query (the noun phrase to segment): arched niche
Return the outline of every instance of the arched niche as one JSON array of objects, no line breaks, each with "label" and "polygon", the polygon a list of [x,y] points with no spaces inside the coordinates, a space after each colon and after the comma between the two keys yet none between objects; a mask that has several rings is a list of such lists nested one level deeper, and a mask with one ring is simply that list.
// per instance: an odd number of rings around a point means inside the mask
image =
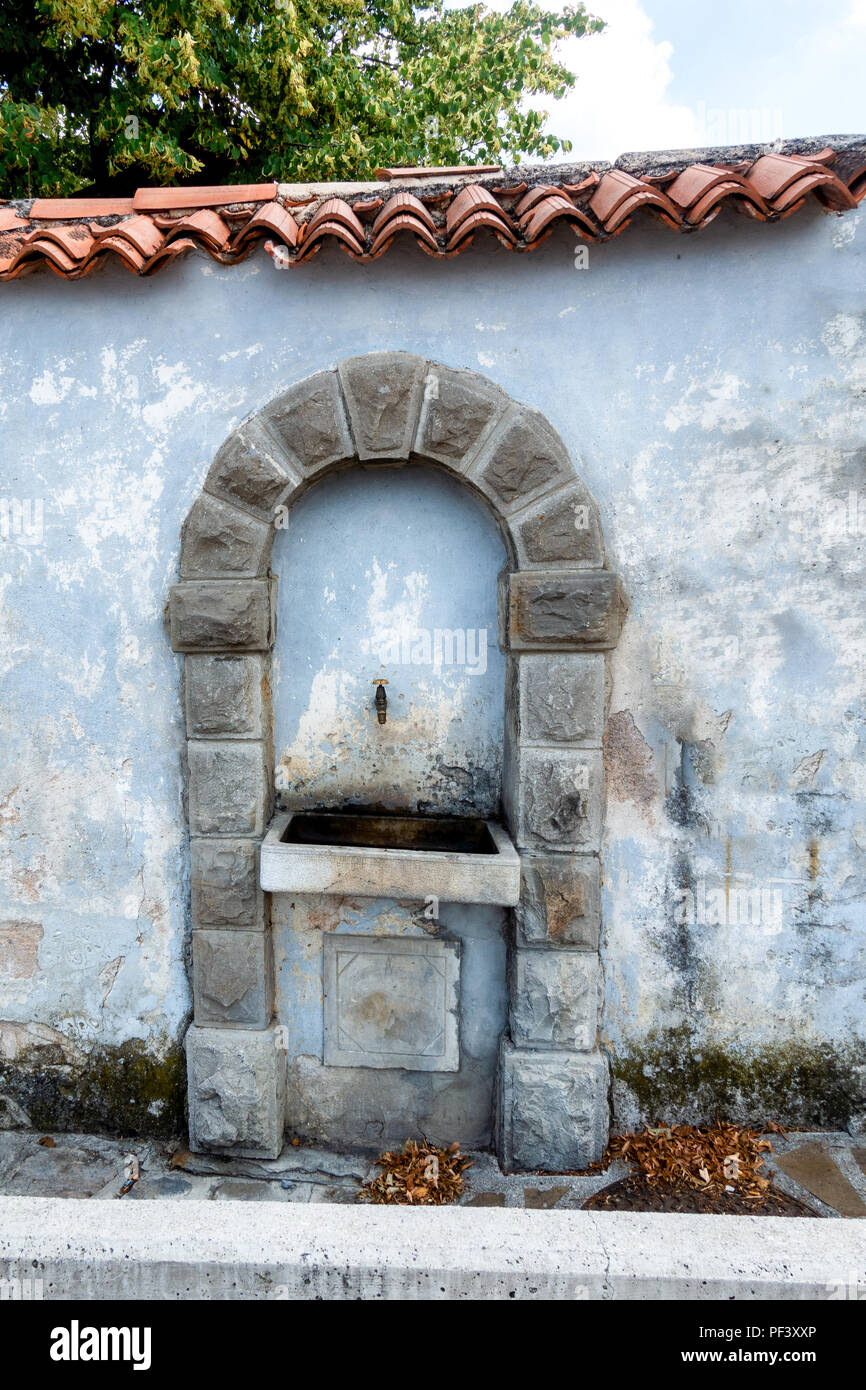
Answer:
[{"label": "arched niche", "polygon": [[432,464],[447,471],[485,500],[500,528],[509,561],[499,577],[498,640],[507,660],[501,808],[521,860],[521,902],[514,912],[508,1029],[501,1040],[495,1129],[500,1160],[507,1169],[574,1169],[600,1156],[608,1135],[607,1064],[598,1047],[600,854],[605,795],[601,748],[605,714],[605,655],[617,642],[624,608],[620,585],[606,565],[596,504],[579,478],[561,438],[540,412],[515,402],[488,379],[405,353],[374,353],[345,360],[294,385],[237,429],[221,447],[183,527],[180,581],[170,593],[172,647],[184,654],[195,1020],[187,1036],[191,1143],[197,1150],[275,1158],[282,1146],[286,1122],[286,1036],[273,1019],[273,964],[268,897],[259,888],[258,850],[274,806],[270,667],[277,578],[270,570],[274,537],[304,493],[333,470],[353,466]]}]

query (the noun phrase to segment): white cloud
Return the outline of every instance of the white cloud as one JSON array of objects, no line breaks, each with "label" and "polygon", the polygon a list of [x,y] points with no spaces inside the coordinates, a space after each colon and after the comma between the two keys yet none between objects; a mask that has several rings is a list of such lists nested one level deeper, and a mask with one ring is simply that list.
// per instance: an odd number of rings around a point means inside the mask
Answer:
[{"label": "white cloud", "polygon": [[612,159],[625,152],[673,148],[692,148],[702,143],[701,114],[670,101],[667,94],[673,76],[671,63],[676,51],[671,43],[653,36],[653,24],[639,0],[593,0],[587,7],[609,24],[601,34],[569,41],[562,46],[561,58],[578,77],[577,85],[562,101],[550,104],[549,128],[558,136],[571,139],[573,147],[568,159]]}]

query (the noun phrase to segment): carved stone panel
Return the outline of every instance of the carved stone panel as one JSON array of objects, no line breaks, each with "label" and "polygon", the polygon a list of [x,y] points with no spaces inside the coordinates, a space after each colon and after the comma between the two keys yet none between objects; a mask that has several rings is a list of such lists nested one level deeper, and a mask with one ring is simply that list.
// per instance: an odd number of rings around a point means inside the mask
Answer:
[{"label": "carved stone panel", "polygon": [[455,1071],[459,1069],[458,1025],[459,947],[455,941],[363,937],[331,934],[324,937],[324,1058],[326,1065],[402,1069],[418,1071]]}]

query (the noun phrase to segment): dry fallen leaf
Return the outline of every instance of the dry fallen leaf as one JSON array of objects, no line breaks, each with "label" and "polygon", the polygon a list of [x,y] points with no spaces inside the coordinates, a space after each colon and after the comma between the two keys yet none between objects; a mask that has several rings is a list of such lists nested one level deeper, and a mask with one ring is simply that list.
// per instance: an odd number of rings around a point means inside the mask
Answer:
[{"label": "dry fallen leaf", "polygon": [[471,1164],[470,1158],[460,1153],[459,1143],[453,1143],[447,1148],[438,1148],[425,1141],[407,1140],[401,1150],[385,1152],[375,1163],[383,1172],[364,1184],[357,1194],[360,1200],[376,1204],[440,1205],[455,1202],[463,1190],[463,1174]]},{"label": "dry fallen leaf", "polygon": [[[770,1143],[754,1130],[717,1121],[713,1126],[659,1125],[641,1131],[613,1137],[598,1168],[606,1168],[613,1158],[621,1158],[633,1164],[649,1181],[675,1188],[703,1188],[708,1191],[740,1191],[742,1195],[760,1199],[770,1184],[758,1171],[764,1164],[763,1154],[773,1151]],[[768,1125],[767,1129],[781,1130],[779,1126]]]}]

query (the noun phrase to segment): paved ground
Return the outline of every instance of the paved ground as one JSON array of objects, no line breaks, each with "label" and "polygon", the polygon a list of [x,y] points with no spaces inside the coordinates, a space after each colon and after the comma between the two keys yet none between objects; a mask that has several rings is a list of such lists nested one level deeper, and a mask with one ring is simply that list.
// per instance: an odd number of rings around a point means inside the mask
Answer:
[{"label": "paved ground", "polygon": [[[67,1134],[44,1136],[28,1131],[4,1131],[0,1133],[0,1195],[13,1195],[117,1199],[121,1196],[128,1154],[136,1155],[140,1178],[121,1199],[128,1202],[158,1198],[344,1203],[354,1202],[358,1184],[372,1173],[368,1160],[309,1148],[289,1148],[274,1162],[193,1156],[179,1144]],[[776,1152],[767,1161],[776,1185],[826,1216],[866,1218],[866,1141],[838,1132],[813,1132],[771,1137]],[[491,1155],[477,1154],[468,1175],[467,1190],[461,1204],[473,1207],[544,1208],[577,1209],[592,1193],[626,1175],[627,1167],[617,1162],[604,1174],[589,1176],[526,1175],[505,1177]]]}]

